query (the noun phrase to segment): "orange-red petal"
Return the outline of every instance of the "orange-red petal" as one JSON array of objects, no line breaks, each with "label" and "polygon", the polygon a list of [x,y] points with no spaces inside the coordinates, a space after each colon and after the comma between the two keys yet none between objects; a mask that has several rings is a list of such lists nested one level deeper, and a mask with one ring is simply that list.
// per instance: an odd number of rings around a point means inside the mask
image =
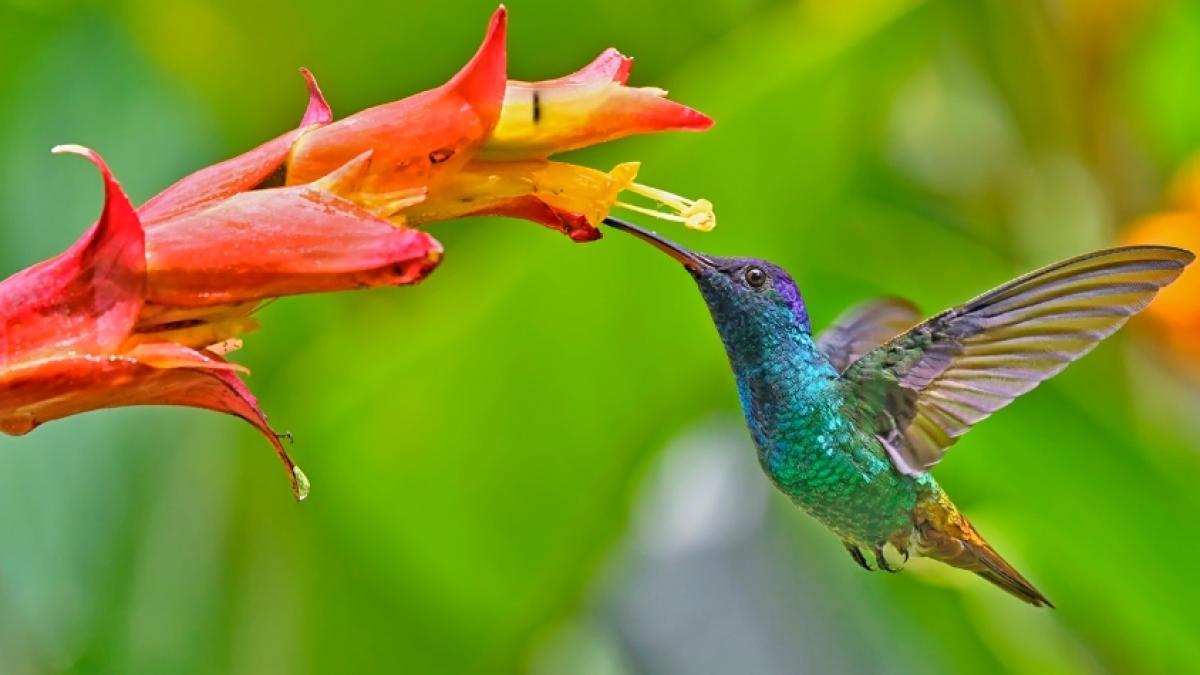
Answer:
[{"label": "orange-red petal", "polygon": [[146,405],[170,405],[207,409],[240,417],[256,427],[272,445],[284,465],[297,497],[303,498],[303,478],[273,432],[255,398],[236,375],[235,368],[213,353],[194,350],[170,343],[141,345],[126,355],[65,354],[23,364],[16,368],[0,372],[0,430],[10,434],[24,434],[46,422],[98,409]]},{"label": "orange-red petal", "polygon": [[566,211],[552,207],[537,197],[529,195],[510,199],[492,204],[470,214],[472,216],[502,216],[527,220],[544,225],[568,236],[574,241],[581,243],[597,240],[602,237],[601,231],[590,223],[585,215]]},{"label": "orange-red petal", "polygon": [[365,110],[306,134],[298,140],[288,160],[286,181],[288,185],[308,183],[323,177],[365,151],[375,150],[371,172],[364,179],[363,191],[368,192],[393,192],[424,186],[437,174],[457,168],[470,157],[496,123],[504,95],[506,58],[505,48],[507,13],[502,6],[494,14],[482,45],[467,65],[447,83],[435,89]]},{"label": "orange-red petal", "polygon": [[147,227],[147,301],[176,307],[220,305],[287,295],[413,283],[427,275],[441,259],[441,245],[427,233],[395,226],[337,193],[343,190],[354,190],[371,168],[370,153],[365,153],[338,172],[317,183],[283,188],[261,189],[235,195],[204,209]]},{"label": "orange-red petal", "polygon": [[71,350],[110,352],[116,349],[131,329],[141,308],[144,278],[143,233],[132,205],[102,159],[93,151],[77,146],[60,146],[54,151],[81,154],[96,164],[102,175],[105,187],[105,203],[100,218],[86,234],[63,254],[15,274],[0,284],[0,370],[20,360],[51,352]]}]

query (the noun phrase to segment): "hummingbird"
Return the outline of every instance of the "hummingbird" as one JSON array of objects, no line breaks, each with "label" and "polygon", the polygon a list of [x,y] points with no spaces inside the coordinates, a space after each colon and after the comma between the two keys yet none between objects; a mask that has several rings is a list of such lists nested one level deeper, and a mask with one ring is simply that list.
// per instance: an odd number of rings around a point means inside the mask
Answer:
[{"label": "hummingbird", "polygon": [[1195,256],[1187,250],[1163,246],[1133,246],[1099,250],[1038,269],[923,321],[915,305],[897,298],[878,298],[846,311],[827,329],[814,337],[806,304],[793,278],[782,267],[757,258],[715,256],[694,252],[626,221],[609,217],[604,223],[644,240],[681,263],[696,282],[724,344],[736,381],[738,394],[760,464],[772,483],[798,506],[838,536],[854,561],[866,570],[899,571],[912,555],[924,556],[976,574],[1031,605],[1054,607],[1049,600],[987,543],[928,472],[969,428],[1081,357],[1147,305],[1159,290],[1176,279]]}]

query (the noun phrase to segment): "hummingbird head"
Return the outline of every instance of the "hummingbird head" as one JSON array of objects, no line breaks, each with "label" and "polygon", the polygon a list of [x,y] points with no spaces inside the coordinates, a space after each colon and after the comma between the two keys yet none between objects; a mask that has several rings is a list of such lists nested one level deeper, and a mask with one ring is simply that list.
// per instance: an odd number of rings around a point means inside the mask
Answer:
[{"label": "hummingbird head", "polygon": [[604,223],[635,236],[649,243],[681,263],[696,281],[731,355],[746,349],[767,349],[797,332],[810,335],[811,327],[806,307],[796,283],[784,269],[765,260],[742,257],[718,257],[691,251],[654,233],[627,222],[609,217]]}]

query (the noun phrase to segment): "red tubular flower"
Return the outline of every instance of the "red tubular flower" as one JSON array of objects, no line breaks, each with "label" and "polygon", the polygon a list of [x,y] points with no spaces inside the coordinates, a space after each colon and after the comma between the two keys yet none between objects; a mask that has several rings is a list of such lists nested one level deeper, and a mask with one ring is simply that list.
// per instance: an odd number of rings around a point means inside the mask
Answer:
[{"label": "red tubular flower", "polygon": [[[366,110],[339,121],[300,134],[287,161],[287,185],[313,182],[366,150],[374,150],[374,162],[364,176],[356,199],[395,224],[420,224],[472,215],[505,215],[532,220],[562,231],[580,242],[600,237],[596,227],[614,206],[626,207],[700,229],[710,229],[715,222],[708,201],[694,201],[635,183],[638,164],[626,162],[608,173],[569,164],[547,161],[550,155],[635,134],[674,130],[700,131],[712,126],[710,117],[667,99],[662,89],[625,87],[633,61],[611,48],[576,73],[557,79],[538,82],[507,81],[505,46],[507,15],[502,6],[493,16],[482,45],[467,65],[444,86]],[[618,202],[618,195],[627,190],[669,210],[664,211]]]},{"label": "red tubular flower", "polygon": [[132,405],[180,405],[214,410],[241,417],[259,429],[274,447],[285,467],[298,500],[307,495],[307,481],[286,453],[255,400],[236,375],[237,367],[228,363],[214,349],[198,349],[133,334],[146,289],[143,229],[132,206],[100,157],[84,147],[65,146],[55,150],[84,154],[100,168],[105,184],[105,204],[101,217],[88,233],[62,255],[18,273],[0,284],[0,431],[21,435],[48,421],[91,410]]},{"label": "red tubular flower", "polygon": [[[284,451],[255,400],[223,355],[238,345],[237,337],[256,327],[252,315],[264,300],[287,295],[415,283],[431,272],[441,259],[442,247],[431,236],[408,226],[473,215],[506,215],[543,223],[583,242],[600,237],[597,226],[615,205],[705,230],[715,225],[711,204],[636,184],[637,162],[626,162],[607,172],[548,159],[553,154],[640,133],[708,129],[711,119],[671,100],[660,89],[627,87],[632,61],[611,49],[575,74],[534,83],[506,80],[506,12],[502,6],[493,16],[481,48],[458,73],[441,87],[361,112],[336,122],[312,74],[304,70],[310,100],[299,127],[243,154],[187,176],[134,210],[103,162],[92,151],[72,146],[61,149],[86,155],[101,168],[107,190],[103,215],[85,237],[63,254],[0,282],[0,431],[20,435],[47,421],[98,408],[150,404],[181,405],[221,411],[246,419],[269,439],[287,468],[298,498],[307,494],[307,482]],[[666,210],[618,201],[628,191]]]},{"label": "red tubular flower", "polygon": [[[368,151],[372,160],[357,172],[356,186],[337,195],[395,226],[422,224],[472,215],[505,215],[532,220],[562,231],[580,242],[600,237],[596,227],[615,205],[708,230],[715,222],[708,201],[694,201],[635,183],[638,163],[624,163],[608,173],[546,159],[549,155],[634,134],[673,130],[705,130],[713,123],[707,116],[665,98],[662,89],[626,87],[633,61],[610,48],[578,72],[554,80],[527,82],[506,79],[506,9],[498,8],[474,57],[445,85],[401,100],[373,107],[336,122],[309,72],[310,105],[300,127],[249,152],[189,176],[146,203],[138,212],[147,228],[152,304],[213,304],[252,299],[249,287],[281,272],[281,261],[249,260],[242,270],[220,265],[225,256],[188,243],[214,236],[230,247],[260,250],[264,239],[287,230],[284,218],[247,229],[244,215],[260,216],[266,203],[278,214],[281,200],[300,205],[305,189]],[[256,296],[335,290],[346,287],[312,278],[295,277]],[[204,299],[184,297],[198,288],[227,278],[241,287],[213,293]],[[617,201],[622,191],[640,195],[667,211]],[[260,188],[279,181],[299,192],[275,193]],[[173,236],[169,256],[164,238],[169,231]],[[191,279],[181,287],[167,280]],[[351,211],[349,204],[338,202],[338,210]]]}]

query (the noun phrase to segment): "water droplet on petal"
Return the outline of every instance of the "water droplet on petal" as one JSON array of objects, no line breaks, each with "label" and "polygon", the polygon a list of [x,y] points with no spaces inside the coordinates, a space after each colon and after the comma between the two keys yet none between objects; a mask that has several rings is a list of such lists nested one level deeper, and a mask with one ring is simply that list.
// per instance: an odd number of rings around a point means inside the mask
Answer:
[{"label": "water droplet on petal", "polygon": [[308,497],[310,490],[310,481],[300,467],[293,465],[292,470],[295,480],[295,496],[298,501],[303,501]]}]

